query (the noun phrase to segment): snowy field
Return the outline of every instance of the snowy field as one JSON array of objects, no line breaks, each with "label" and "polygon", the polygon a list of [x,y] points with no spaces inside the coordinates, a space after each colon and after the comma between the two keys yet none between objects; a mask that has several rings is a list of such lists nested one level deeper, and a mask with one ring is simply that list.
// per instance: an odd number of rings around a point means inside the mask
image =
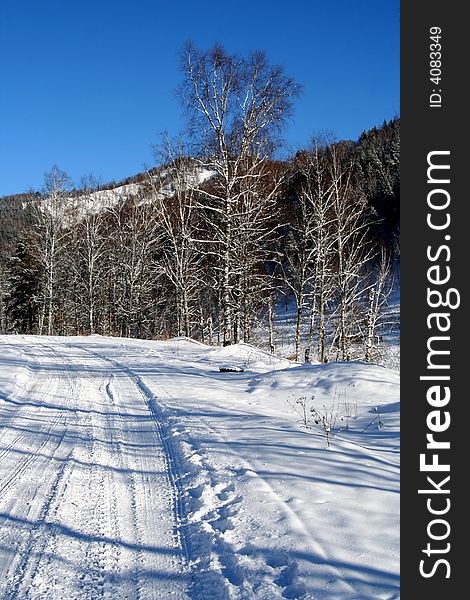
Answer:
[{"label": "snowy field", "polygon": [[[247,345],[216,349],[185,339],[156,342],[99,337],[63,338],[0,336],[0,598],[53,600],[187,598],[202,600],[298,598],[316,600],[389,600],[399,598],[399,379],[397,373],[384,367],[356,362],[298,366]],[[313,406],[320,412],[334,405],[336,420],[330,447],[319,424],[305,428],[287,402],[314,395]],[[220,373],[219,366],[239,367],[243,372]]]}]

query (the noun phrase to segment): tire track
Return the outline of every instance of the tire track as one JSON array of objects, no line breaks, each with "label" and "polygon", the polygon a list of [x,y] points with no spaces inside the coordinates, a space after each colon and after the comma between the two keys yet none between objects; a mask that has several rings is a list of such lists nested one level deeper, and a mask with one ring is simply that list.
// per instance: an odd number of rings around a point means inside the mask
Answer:
[{"label": "tire track", "polygon": [[[62,420],[60,414],[58,417],[52,422],[48,431],[43,433],[44,439],[38,448],[28,457],[22,460],[18,466],[13,469],[0,485],[0,496],[4,501],[6,493],[12,485],[21,485],[21,477],[32,463],[37,460],[43,450],[51,441],[51,437],[57,434],[50,434]],[[63,432],[56,447],[56,449],[60,446],[63,441],[66,429]],[[41,457],[44,462],[46,457]],[[40,470],[39,469],[36,465],[36,470]]]},{"label": "tire track", "polygon": [[39,567],[41,560],[43,560],[44,551],[50,540],[49,539],[53,532],[50,523],[52,520],[52,514],[57,508],[63,495],[71,473],[70,464],[64,459],[56,474],[43,505],[40,513],[30,530],[28,542],[25,551],[22,552],[22,560],[16,568],[14,577],[11,586],[7,592],[6,597],[14,598],[22,596],[22,589],[26,588],[24,595],[27,595],[27,590],[29,587],[29,583],[34,577]]},{"label": "tire track", "polygon": [[[9,418],[8,423],[2,423],[1,426],[7,430],[12,430],[18,426],[18,420],[21,426],[24,419],[23,412],[28,412],[26,407],[21,405],[28,402],[28,398],[36,394],[39,387],[39,381],[31,377],[30,372],[39,370],[39,361],[34,357],[29,356],[17,343],[15,346],[25,358],[26,365],[23,369],[28,372],[28,377],[26,385],[20,388],[20,393],[15,393],[9,396],[0,396],[0,400],[8,404],[4,409]],[[0,460],[7,456],[27,435],[31,433],[26,427],[15,437],[0,451]],[[38,405],[40,412],[36,420],[47,422],[47,419],[40,419],[42,415],[46,416],[46,410],[40,405]],[[34,370],[30,365],[31,361],[37,366]],[[14,404],[13,412],[8,405],[12,403]],[[1,343],[5,346],[5,341]]]},{"label": "tire track", "polygon": [[[85,347],[68,344],[69,349],[78,350],[105,365],[108,372],[110,366],[118,373],[125,376],[122,380],[131,382],[141,398],[146,409],[146,414],[150,416],[152,428],[152,438],[157,454],[159,445],[163,451],[159,454],[164,464],[165,489],[171,498],[170,505],[172,516],[172,536],[174,548],[180,548],[182,552],[176,554],[173,560],[176,570],[183,573],[188,571],[189,557],[185,538],[182,534],[182,523],[184,519],[183,500],[183,494],[179,480],[174,458],[164,432],[161,420],[153,405],[153,396],[150,391],[135,373],[120,363],[97,353]],[[137,472],[145,472],[146,464],[144,454],[126,452],[122,443],[118,443],[120,450],[118,454],[122,457],[123,467],[129,474],[129,487],[131,502],[132,522],[136,532],[137,545],[143,548],[149,545],[142,541],[148,539],[148,524],[143,520],[143,516],[150,515],[154,512],[155,497],[152,493],[152,485],[142,485],[142,482],[137,480]],[[127,430],[130,438],[127,442],[138,446],[141,441],[138,436],[138,432],[132,432],[132,426],[123,422],[130,419],[122,409],[124,402],[119,402],[122,391],[122,384],[113,392],[109,381],[105,388],[112,404],[119,407],[117,419],[120,423],[119,431]],[[138,596],[146,600],[150,592],[141,575],[145,564],[149,559],[148,555],[151,550],[138,550],[136,580],[140,583],[137,590]],[[166,494],[161,494],[163,501]],[[114,383],[118,378],[113,377]]]},{"label": "tire track", "polygon": [[128,378],[134,383],[151,415],[158,438],[164,450],[163,458],[165,462],[166,469],[165,469],[172,495],[172,504],[175,523],[174,530],[175,541],[182,546],[186,556],[188,556],[185,540],[181,535],[180,526],[184,518],[183,499],[182,501],[183,492],[178,474],[177,463],[171,446],[168,442],[168,437],[166,432],[162,423],[163,418],[155,406],[155,396],[138,375],[133,371],[121,363],[113,359],[103,357],[88,348],[78,348],[87,352],[102,361],[111,365],[127,375]]},{"label": "tire track", "polygon": [[[30,443],[27,451],[29,455],[22,459],[15,461],[16,465],[3,477],[0,489],[0,503],[3,519],[2,538],[12,556],[10,564],[4,565],[7,569],[0,584],[0,591],[5,588],[7,597],[13,598],[20,597],[31,578],[36,572],[45,548],[52,533],[50,518],[58,504],[67,484],[71,471],[69,461],[74,446],[73,439],[68,435],[69,419],[63,415],[59,405],[51,416],[54,406],[38,403],[36,411],[32,411],[30,398],[39,397],[42,401],[57,394],[60,382],[55,379],[51,389],[49,376],[41,374],[41,367],[50,357],[52,349],[41,345],[37,353],[39,358],[43,357],[43,363],[35,357],[37,376],[32,386],[27,386],[24,392],[17,398],[21,408],[16,413],[15,421],[26,419],[39,425],[37,434],[30,430],[28,436],[34,440]],[[25,450],[17,446],[19,440],[24,439],[21,434],[16,440],[16,444],[11,444],[6,455]],[[66,399],[70,400],[74,393],[74,382],[68,377]],[[21,407],[21,401],[25,401],[25,406]],[[28,413],[23,417],[22,412]]]},{"label": "tire track", "polygon": [[181,491],[177,483],[178,474],[149,392],[135,374],[86,349],[65,344],[60,340],[28,340],[28,355],[37,356],[34,382],[28,384],[5,418],[26,430],[11,437],[1,452],[9,462],[0,485],[0,517],[4,517],[2,540],[8,552],[3,561],[0,585],[0,597],[72,600],[107,598],[145,600],[170,597],[177,599],[187,598],[190,571],[185,553],[185,540],[181,533],[182,514]]}]

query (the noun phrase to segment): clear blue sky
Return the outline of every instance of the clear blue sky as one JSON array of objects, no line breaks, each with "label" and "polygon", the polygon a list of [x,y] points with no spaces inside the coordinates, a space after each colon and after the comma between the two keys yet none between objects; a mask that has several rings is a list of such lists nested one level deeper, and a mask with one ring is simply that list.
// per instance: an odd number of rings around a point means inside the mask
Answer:
[{"label": "clear blue sky", "polygon": [[356,139],[361,132],[399,113],[399,0],[282,0],[246,0],[242,2],[131,0],[1,0],[0,5],[0,196],[42,187],[44,173],[55,163],[77,182],[83,174],[92,173],[104,182],[132,175],[153,164],[152,145],[158,142],[160,133],[166,130],[173,136],[184,128],[184,118],[174,91],[182,78],[177,66],[179,51],[187,39],[206,49],[218,40],[230,50],[241,54],[258,49],[265,50],[271,62],[285,64],[286,72],[304,86],[304,92],[285,133],[288,144],[295,149],[306,145],[312,134],[324,129],[332,130],[338,138]]}]

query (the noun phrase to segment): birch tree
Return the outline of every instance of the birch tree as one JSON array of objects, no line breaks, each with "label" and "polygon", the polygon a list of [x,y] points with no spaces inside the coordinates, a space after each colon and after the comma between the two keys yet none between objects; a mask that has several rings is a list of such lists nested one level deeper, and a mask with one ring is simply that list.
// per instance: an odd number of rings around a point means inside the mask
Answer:
[{"label": "birch tree", "polygon": [[243,329],[243,340],[246,344],[251,341],[252,328],[256,309],[268,304],[274,289],[273,277],[268,267],[275,259],[275,246],[282,223],[277,200],[285,179],[286,169],[275,163],[267,161],[261,165],[257,177],[248,182],[247,189],[240,196],[235,208],[234,221],[237,234],[234,240],[233,253],[236,276],[234,286],[235,314],[234,341],[239,343]]},{"label": "birch tree", "polygon": [[68,196],[71,186],[70,178],[65,172],[60,170],[57,166],[53,166],[50,172],[46,173],[43,196],[35,204],[36,229],[39,255],[44,275],[41,307],[39,321],[39,333],[50,335],[54,334],[54,321],[57,305],[58,279],[57,274],[59,262],[67,233],[64,211],[65,200]]},{"label": "birch tree", "polygon": [[333,198],[333,208],[336,232],[336,275],[337,281],[336,288],[338,315],[336,338],[339,359],[346,360],[351,359],[351,338],[357,319],[356,313],[359,302],[364,293],[364,280],[367,266],[374,257],[376,251],[373,245],[368,242],[368,229],[371,221],[367,219],[367,205],[364,198],[356,192],[356,188],[354,184],[354,164],[352,155],[347,146],[343,145],[331,145],[330,150],[330,168]]},{"label": "birch tree", "polygon": [[[165,159],[164,178],[156,178],[148,173],[148,183],[152,196],[152,203],[156,211],[159,261],[158,259],[158,269],[173,290],[173,303],[178,335],[190,336],[194,319],[198,318],[200,323],[205,319],[196,314],[202,279],[202,267],[203,257],[198,244],[198,238],[200,234],[199,217],[196,205],[196,186],[198,173],[195,161],[187,156],[183,146],[177,143],[172,144],[167,141],[163,150],[163,155]],[[163,192],[162,185],[167,181],[171,183],[172,195]]]},{"label": "birch tree", "polygon": [[382,312],[387,303],[387,299],[389,296],[393,287],[392,268],[392,259],[389,252],[384,246],[381,246],[378,263],[372,271],[370,275],[371,280],[367,290],[368,294],[368,300],[366,324],[365,346],[364,351],[365,359],[368,363],[372,361],[372,357],[377,328],[381,321]]},{"label": "birch tree", "polygon": [[291,217],[284,245],[284,250],[280,260],[281,278],[286,288],[293,296],[295,302],[296,314],[294,340],[296,361],[300,361],[301,345],[301,332],[304,313],[315,277],[314,265],[316,256],[315,235],[315,219],[311,204],[311,196],[302,192],[296,197],[295,212]]},{"label": "birch tree", "polygon": [[274,135],[290,113],[295,98],[299,92],[299,88],[292,79],[285,76],[281,67],[271,67],[264,54],[258,52],[245,59],[228,53],[219,45],[206,52],[202,52],[188,44],[183,53],[184,80],[181,89],[183,101],[189,113],[191,130],[198,149],[201,165],[215,172],[216,176],[210,190],[203,191],[206,209],[214,213],[212,234],[218,256],[223,344],[230,345],[233,341],[234,288],[238,274],[234,258],[234,250],[237,233],[235,222],[236,206],[240,199],[247,191],[254,180],[260,177],[260,168],[271,156],[274,146]]},{"label": "birch tree", "polygon": [[300,194],[306,204],[306,208],[309,212],[308,224],[311,229],[310,233],[313,255],[308,258],[313,261],[311,277],[312,281],[309,330],[307,344],[307,349],[311,347],[313,341],[314,333],[317,332],[318,361],[323,362],[327,359],[327,347],[326,343],[327,327],[327,305],[333,299],[334,281],[334,256],[337,231],[334,210],[334,185],[331,177],[330,166],[330,146],[332,142],[328,135],[324,135],[313,138],[310,151],[301,154],[295,166],[301,175]]},{"label": "birch tree", "polygon": [[108,275],[109,300],[114,308],[114,327],[121,336],[134,337],[146,337],[152,319],[152,295],[155,282],[155,265],[154,254],[157,242],[157,227],[156,212],[151,204],[143,201],[139,196],[131,196],[119,204],[113,211],[113,222],[114,230],[110,241],[113,248],[110,258],[114,268]]},{"label": "birch tree", "polygon": [[98,206],[93,206],[93,191],[96,187],[96,183],[92,177],[82,179],[80,201],[85,207],[85,213],[78,218],[76,226],[74,230],[76,234],[75,250],[78,260],[77,268],[78,286],[80,293],[82,306],[85,312],[86,325],[88,333],[92,335],[99,330],[98,318],[101,308],[100,304],[103,300],[101,293],[108,265],[107,259],[109,246],[106,232],[106,219],[109,211]]}]

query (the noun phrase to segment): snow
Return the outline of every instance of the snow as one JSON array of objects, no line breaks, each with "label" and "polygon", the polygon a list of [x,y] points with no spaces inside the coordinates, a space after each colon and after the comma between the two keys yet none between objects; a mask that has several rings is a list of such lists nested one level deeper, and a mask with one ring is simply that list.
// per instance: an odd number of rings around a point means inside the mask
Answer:
[{"label": "snow", "polygon": [[[111,189],[98,190],[87,195],[78,197],[77,199],[77,203],[83,213],[98,213],[104,210],[112,208],[124,199],[128,198],[132,196],[137,196],[141,190],[141,185],[134,183],[128,184]],[[80,218],[80,213],[78,218]]]},{"label": "snow", "polygon": [[[99,190],[73,198],[66,198],[63,202],[66,218],[75,221],[80,221],[87,215],[98,214],[104,211],[113,209],[120,203],[133,197],[139,198],[138,203],[145,204],[153,201],[153,195],[146,192],[145,184],[137,183],[130,183],[110,189]],[[166,171],[162,171],[152,177],[158,191],[157,195],[160,199],[171,198],[175,193],[175,184]],[[196,188],[214,176],[215,172],[202,167],[194,166],[194,172],[188,175],[187,186]],[[46,199],[40,206],[44,209],[52,210],[51,202]]]},{"label": "snow", "polygon": [[[217,349],[183,338],[159,342],[100,337],[56,338],[25,336],[0,336],[0,597],[61,599],[96,598],[282,599],[393,599],[399,597],[398,553],[399,549],[399,383],[398,374],[384,367],[354,362],[299,366],[246,344]],[[338,418],[329,448],[320,426],[304,427],[288,404],[303,395],[320,411],[335,404]],[[230,364],[240,368],[240,372],[220,373],[219,368]]]}]

